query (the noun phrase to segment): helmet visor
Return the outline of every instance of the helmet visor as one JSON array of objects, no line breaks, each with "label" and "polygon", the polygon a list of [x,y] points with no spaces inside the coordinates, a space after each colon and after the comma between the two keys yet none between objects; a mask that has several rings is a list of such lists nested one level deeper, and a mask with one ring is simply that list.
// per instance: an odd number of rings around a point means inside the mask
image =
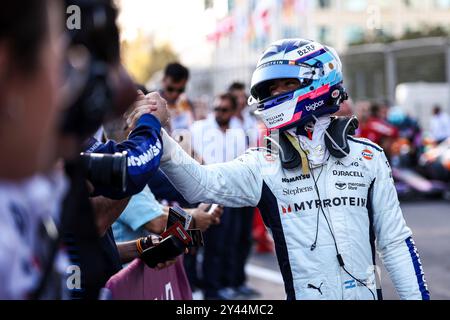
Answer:
[{"label": "helmet visor", "polygon": [[[300,81],[300,88],[304,88],[312,83],[312,81],[319,78],[318,70],[312,66],[304,64],[298,64],[294,61],[284,60],[279,60],[280,64],[264,65],[259,66],[257,70],[254,73],[252,79],[253,86],[251,92],[252,96],[259,101],[261,101],[270,97],[271,93],[269,89],[274,80],[292,78]],[[276,61],[272,63],[278,62]]]}]

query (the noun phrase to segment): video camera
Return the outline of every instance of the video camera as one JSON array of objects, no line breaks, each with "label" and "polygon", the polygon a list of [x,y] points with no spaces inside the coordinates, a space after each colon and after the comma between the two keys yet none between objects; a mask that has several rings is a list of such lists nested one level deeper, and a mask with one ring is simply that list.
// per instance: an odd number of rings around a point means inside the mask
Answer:
[{"label": "video camera", "polygon": [[169,214],[166,231],[161,234],[163,239],[158,245],[149,248],[143,251],[140,257],[146,264],[149,268],[154,268],[158,263],[162,263],[175,258],[179,255],[184,253],[187,248],[198,247],[203,246],[204,244],[202,233],[199,229],[188,229],[192,218],[192,216],[179,207],[169,208]]}]

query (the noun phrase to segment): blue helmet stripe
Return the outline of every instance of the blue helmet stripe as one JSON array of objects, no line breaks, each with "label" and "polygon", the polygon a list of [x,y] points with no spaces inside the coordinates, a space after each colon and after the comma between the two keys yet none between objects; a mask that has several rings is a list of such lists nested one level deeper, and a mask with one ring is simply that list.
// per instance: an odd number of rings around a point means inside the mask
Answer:
[{"label": "blue helmet stripe", "polygon": [[310,59],[314,58],[320,55],[321,55],[327,51],[325,49],[321,49],[319,50],[295,60],[297,63],[301,63],[309,60]]}]

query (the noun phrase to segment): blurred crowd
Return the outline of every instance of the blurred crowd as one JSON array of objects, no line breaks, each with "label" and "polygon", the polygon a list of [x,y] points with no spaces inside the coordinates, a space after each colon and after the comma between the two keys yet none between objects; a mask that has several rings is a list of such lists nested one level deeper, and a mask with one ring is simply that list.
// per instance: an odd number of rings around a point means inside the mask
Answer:
[{"label": "blurred crowd", "polygon": [[[3,153],[0,170],[0,299],[97,299],[101,297],[117,297],[114,292],[130,271],[137,273],[136,281],[145,282],[145,274],[137,265],[143,252],[162,243],[171,207],[180,207],[192,217],[189,227],[203,232],[204,246],[190,248],[180,255],[158,262],[150,282],[157,283],[158,277],[175,273],[176,285],[189,293],[177,297],[192,298],[192,290],[201,292],[204,299],[247,299],[257,297],[260,293],[248,285],[245,267],[253,250],[259,253],[273,253],[273,243],[256,208],[231,208],[205,203],[188,203],[158,168],[163,148],[160,131],[163,127],[189,153],[202,164],[214,164],[234,159],[249,149],[261,146],[266,131],[247,102],[248,95],[245,83],[232,82],[206,106],[204,100],[191,99],[185,93],[189,80],[189,69],[178,62],[167,64],[159,88],[148,88],[134,83],[120,62],[119,35],[115,21],[117,13],[110,1],[47,0],[19,1],[5,2],[0,13],[0,147]],[[422,158],[427,151],[450,140],[450,119],[440,106],[434,106],[430,135],[424,135],[415,118],[387,102],[344,101],[337,116],[355,115],[360,120],[357,135],[371,139],[385,149],[393,166],[418,168],[436,158]],[[82,29],[67,29],[65,8],[75,4],[82,8]],[[430,179],[442,177],[441,171],[449,162],[444,162],[432,170],[420,172]],[[138,290],[128,283],[123,297],[137,297],[129,292]],[[159,107],[167,103],[167,114]]]}]

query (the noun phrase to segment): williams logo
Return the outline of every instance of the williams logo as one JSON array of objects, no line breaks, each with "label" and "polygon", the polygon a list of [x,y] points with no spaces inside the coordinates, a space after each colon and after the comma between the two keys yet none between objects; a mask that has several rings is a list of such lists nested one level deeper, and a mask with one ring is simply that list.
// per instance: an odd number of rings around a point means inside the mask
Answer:
[{"label": "williams logo", "polygon": [[338,176],[346,176],[359,177],[363,178],[364,177],[362,173],[358,171],[347,171],[333,170],[333,175]]},{"label": "williams logo", "polygon": [[284,113],[283,113],[273,116],[267,118],[267,123],[268,121],[269,125],[273,125],[279,122],[283,121],[284,117]]},{"label": "williams logo", "polygon": [[362,151],[362,155],[364,159],[368,160],[372,160],[373,156],[373,152],[367,149],[365,149]]},{"label": "williams logo", "polygon": [[336,181],[335,186],[338,190],[342,190],[346,189],[347,185],[346,183],[341,182],[337,182]]}]

